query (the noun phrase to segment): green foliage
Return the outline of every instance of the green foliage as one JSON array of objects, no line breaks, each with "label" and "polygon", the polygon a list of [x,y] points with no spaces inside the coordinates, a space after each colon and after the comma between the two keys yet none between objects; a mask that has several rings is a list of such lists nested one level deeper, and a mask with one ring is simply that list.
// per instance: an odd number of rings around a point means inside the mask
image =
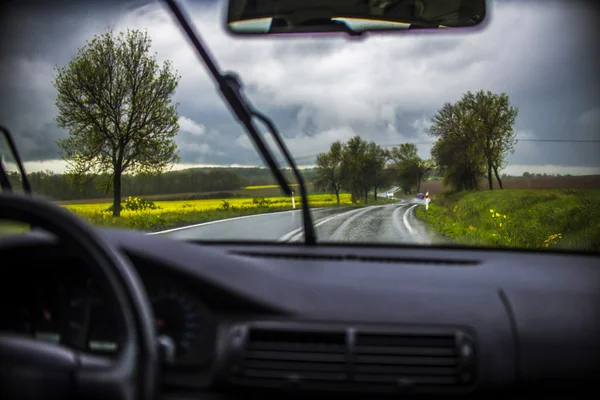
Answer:
[{"label": "green foliage", "polygon": [[72,175],[99,174],[107,179],[102,183],[105,189],[113,188],[115,215],[119,216],[121,192],[120,180],[123,173],[130,172],[160,173],[179,159],[174,138],[179,129],[176,105],[171,103],[179,79],[168,60],[161,68],[154,55],[150,54],[151,40],[147,34],[136,30],[130,30],[114,35],[111,29],[89,41],[66,66],[57,69],[53,84],[57,91],[56,105],[59,112],[56,120],[61,128],[68,130],[68,138],[56,141]]},{"label": "green foliage", "polygon": [[427,222],[444,235],[461,244],[516,248],[545,249],[562,249],[600,251],[600,190],[566,190],[515,190],[448,193],[438,196],[430,203],[428,212],[422,207],[417,208],[416,216]]},{"label": "green foliage", "polygon": [[257,205],[259,207],[267,207],[270,205],[271,201],[262,197],[258,197],[253,199],[253,204]]},{"label": "green foliage", "polygon": [[417,153],[417,148],[415,144],[407,143],[393,148],[389,150],[390,157],[393,162],[392,169],[396,179],[405,194],[410,194],[414,186],[419,193],[421,183],[425,178],[427,173],[431,171],[435,168],[434,163],[430,160],[424,160],[419,157]]},{"label": "green foliage", "polygon": [[339,196],[341,189],[352,194],[352,200],[356,205],[359,201],[367,202],[368,195],[372,192],[374,201],[378,201],[377,192],[380,188],[389,185],[392,181],[392,176],[386,166],[389,156],[389,152],[373,142],[367,142],[359,136],[354,136],[348,142],[344,143],[338,141],[333,143],[327,153],[322,153],[317,156],[317,164],[315,176],[313,182],[317,190],[334,191],[339,204]]},{"label": "green foliage", "polygon": [[[134,211],[153,210],[159,209],[161,207],[156,206],[154,202],[150,200],[135,197],[131,197],[126,198],[124,202],[120,205],[122,210]],[[107,209],[107,211],[114,211],[114,204]]]},{"label": "green foliage", "polygon": [[317,189],[327,191],[332,191],[336,194],[338,205],[340,202],[339,195],[342,185],[342,180],[343,144],[339,141],[338,141],[331,144],[330,148],[328,153],[322,153],[318,155],[316,160],[317,168],[317,172],[314,180],[314,184]]},{"label": "green foliage", "polygon": [[430,134],[438,138],[432,149],[432,156],[436,163],[444,174],[444,183],[450,185],[458,190],[476,190],[480,178],[487,172],[490,190],[492,187],[492,171],[502,189],[503,185],[498,171],[504,167],[506,154],[514,152],[516,141],[513,127],[519,110],[515,107],[511,106],[507,94],[494,94],[490,92],[480,91],[474,94],[468,91],[459,101],[453,104],[447,102],[436,114],[432,119]]}]

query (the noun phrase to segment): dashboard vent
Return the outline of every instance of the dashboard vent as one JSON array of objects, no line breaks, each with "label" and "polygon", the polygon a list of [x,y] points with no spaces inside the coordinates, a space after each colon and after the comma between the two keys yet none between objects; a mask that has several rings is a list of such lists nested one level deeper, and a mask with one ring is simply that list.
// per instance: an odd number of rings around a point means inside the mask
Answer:
[{"label": "dashboard vent", "polygon": [[346,361],[347,357],[345,332],[341,330],[335,331],[270,329],[262,328],[251,328],[246,331],[245,338],[238,361],[235,376],[237,380],[262,380],[264,384],[286,382],[291,384],[302,382],[341,382],[347,379]]},{"label": "dashboard vent", "polygon": [[338,326],[331,324],[322,324],[296,322],[284,323],[271,321],[237,325],[231,328],[224,356],[223,377],[227,383],[252,388],[264,387],[353,392],[395,392],[408,390],[418,392],[460,391],[469,390],[474,386],[476,376],[475,349],[472,337],[461,330],[452,328],[428,329],[400,329]]},{"label": "dashboard vent", "polygon": [[[452,386],[470,382],[472,376],[470,372],[464,370],[462,360],[459,354],[460,350],[455,335],[450,334],[428,335],[406,334],[360,333],[356,334],[353,352],[353,379],[357,382],[376,385],[380,387],[384,385],[397,386]],[[470,348],[465,352],[472,352]]]}]

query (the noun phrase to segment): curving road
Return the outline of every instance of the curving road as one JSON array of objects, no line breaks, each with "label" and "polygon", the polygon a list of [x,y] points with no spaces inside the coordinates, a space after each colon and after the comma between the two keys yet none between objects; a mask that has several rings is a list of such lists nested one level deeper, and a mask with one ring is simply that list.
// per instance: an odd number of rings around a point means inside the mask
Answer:
[{"label": "curving road", "polygon": [[[402,243],[430,244],[444,241],[422,222],[415,217],[414,208],[424,203],[420,200],[412,199],[392,204],[370,206],[358,208],[347,207],[311,209],[318,241]],[[303,241],[301,209],[284,212],[247,216],[183,227],[155,233],[185,240],[195,239],[200,240],[244,240],[294,242]]]}]

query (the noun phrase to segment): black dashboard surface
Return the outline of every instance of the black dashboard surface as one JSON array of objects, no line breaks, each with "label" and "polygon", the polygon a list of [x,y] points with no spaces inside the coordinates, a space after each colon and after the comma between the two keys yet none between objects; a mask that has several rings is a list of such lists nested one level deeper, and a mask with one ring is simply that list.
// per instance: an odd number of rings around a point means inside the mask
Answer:
[{"label": "black dashboard surface", "polygon": [[[129,231],[107,230],[103,233],[130,257],[152,296],[158,293],[185,293],[189,300],[181,301],[182,307],[194,308],[203,318],[192,322],[181,316],[179,325],[201,323],[203,329],[186,355],[164,372],[165,388],[204,390],[218,382],[228,358],[228,343],[233,327],[239,330],[257,323],[292,324],[287,329],[315,327],[319,330],[346,332],[377,330],[384,332],[426,333],[437,329],[467,332],[473,342],[476,360],[476,378],[471,389],[496,391],[517,385],[539,389],[580,384],[598,372],[600,347],[600,258],[596,256],[442,248],[335,246],[304,247],[300,245],[266,244],[201,244],[178,242],[156,235],[151,236]],[[74,276],[69,268],[77,264],[46,235],[24,235],[2,241],[1,245],[14,248],[14,258],[9,253],[6,265],[17,262],[24,277],[33,276],[32,268],[57,269],[54,276]],[[162,284],[171,286],[161,292]]]}]

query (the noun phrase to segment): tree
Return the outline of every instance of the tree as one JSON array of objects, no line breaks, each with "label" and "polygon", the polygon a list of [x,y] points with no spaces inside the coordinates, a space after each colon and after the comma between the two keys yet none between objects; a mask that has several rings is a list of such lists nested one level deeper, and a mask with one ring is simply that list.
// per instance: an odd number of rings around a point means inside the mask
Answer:
[{"label": "tree", "polygon": [[492,175],[492,169],[500,187],[503,190],[503,185],[497,169],[504,167],[506,153],[513,153],[516,142],[515,133],[513,127],[518,113],[518,109],[510,105],[508,95],[504,93],[498,95],[491,92],[480,91],[473,95],[469,92],[465,95],[463,101],[468,102],[469,106],[478,117],[479,123],[476,133],[487,163],[487,172],[489,189],[493,190]]},{"label": "tree", "polygon": [[423,181],[429,172],[435,169],[435,164],[431,159],[428,159],[424,160],[420,160],[417,165],[416,170],[417,168],[417,193],[421,192],[420,191],[420,186]]},{"label": "tree", "polygon": [[[498,171],[505,166],[505,158],[508,153],[513,153],[516,140],[513,128],[519,109],[510,105],[508,95],[504,93],[498,95],[491,92],[480,91],[476,93],[466,92],[461,99],[454,104],[446,104],[432,119],[433,125],[430,132],[434,137],[448,136],[445,143],[450,144],[460,140],[467,139],[471,141],[467,146],[482,154],[485,160],[489,190],[493,189],[492,171],[495,176],[500,188],[504,188]],[[479,159],[479,154],[474,156]]]},{"label": "tree", "polygon": [[333,190],[336,196],[338,205],[340,204],[340,200],[339,193],[341,188],[342,180],[343,145],[340,141],[332,142],[328,153],[322,153],[317,156],[317,174],[314,181],[317,188],[325,190]]},{"label": "tree", "polygon": [[367,202],[368,191],[370,187],[369,177],[365,172],[367,165],[367,151],[368,143],[359,136],[353,136],[344,146],[342,155],[343,159],[341,175],[342,177],[342,184],[344,188],[351,193],[353,202],[356,202],[358,198],[363,198]]},{"label": "tree", "polygon": [[113,216],[120,216],[121,178],[125,172],[132,173],[144,172],[159,173],[179,160],[178,153],[174,139],[179,130],[177,104],[172,104],[171,100],[180,79],[173,70],[171,63],[167,61],[160,67],[154,55],[150,55],[151,41],[148,34],[134,30],[114,36],[111,29],[89,41],[66,66],[57,69],[53,84],[58,91],[56,102],[59,112],[56,120],[59,126],[68,130],[68,138],[57,141],[63,159],[67,161],[69,173],[75,176],[90,174],[104,174],[110,178],[104,182],[106,191],[113,189]]},{"label": "tree", "polygon": [[367,189],[373,188],[373,192],[374,200],[377,201],[377,194],[380,187],[387,185],[389,176],[385,172],[385,168],[386,164],[389,159],[389,152],[376,144],[374,141],[367,144],[365,151],[365,165],[362,173],[366,175],[369,179],[370,184]]},{"label": "tree", "polygon": [[405,193],[410,193],[414,185],[419,193],[421,183],[424,179],[427,173],[434,168],[434,163],[430,160],[424,160],[419,157],[417,153],[417,148],[415,144],[407,143],[391,149],[389,153],[393,163],[393,168],[395,169],[399,184]]},{"label": "tree", "polygon": [[480,145],[477,140],[476,130],[479,123],[476,115],[466,102],[458,102],[454,104],[446,103],[432,119],[432,125],[430,129],[430,134],[438,138],[431,151],[432,157],[435,163],[444,175],[443,182],[450,185],[456,190],[472,190],[478,188],[479,182],[485,171],[485,159]]}]

